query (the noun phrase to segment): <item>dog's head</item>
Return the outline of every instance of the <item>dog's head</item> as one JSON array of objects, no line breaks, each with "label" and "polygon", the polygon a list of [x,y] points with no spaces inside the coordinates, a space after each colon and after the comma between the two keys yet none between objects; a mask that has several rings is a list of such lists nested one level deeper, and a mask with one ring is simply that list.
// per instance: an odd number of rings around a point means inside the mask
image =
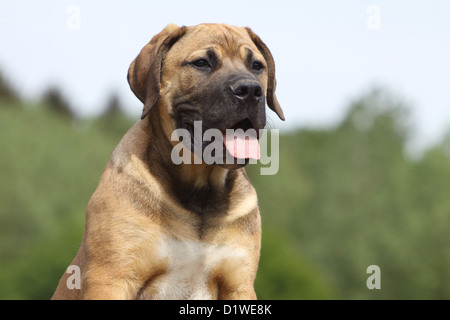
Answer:
[{"label": "dog's head", "polygon": [[169,138],[172,131],[182,127],[193,134],[195,121],[202,121],[203,132],[214,127],[224,133],[227,129],[255,129],[257,133],[266,126],[265,103],[284,121],[284,115],[275,95],[276,82],[274,60],[269,50],[259,37],[248,28],[242,28],[220,24],[203,24],[191,27],[181,27],[171,24],[166,27],[145,46],[129,68],[128,79],[131,89],[144,104],[142,119],[146,118],[152,108],[158,104],[163,129]]}]

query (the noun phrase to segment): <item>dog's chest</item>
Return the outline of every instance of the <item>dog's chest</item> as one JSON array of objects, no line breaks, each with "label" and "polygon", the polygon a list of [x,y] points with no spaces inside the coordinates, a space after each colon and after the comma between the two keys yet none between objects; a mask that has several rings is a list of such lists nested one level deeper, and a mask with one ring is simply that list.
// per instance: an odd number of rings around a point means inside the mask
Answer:
[{"label": "dog's chest", "polygon": [[216,268],[230,260],[241,259],[245,256],[244,250],[230,245],[215,245],[207,244],[197,241],[188,241],[176,240],[172,238],[167,238],[162,241],[159,247],[159,257],[167,262],[167,271],[150,284],[149,289],[151,290],[153,299],[209,299],[214,298],[214,294],[210,293],[212,279],[211,274]]}]

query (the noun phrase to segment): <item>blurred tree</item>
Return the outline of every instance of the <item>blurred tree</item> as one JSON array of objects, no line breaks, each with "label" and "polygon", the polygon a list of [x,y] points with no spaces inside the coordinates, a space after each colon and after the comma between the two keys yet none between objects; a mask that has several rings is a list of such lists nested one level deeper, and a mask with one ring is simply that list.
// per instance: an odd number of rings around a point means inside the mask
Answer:
[{"label": "blurred tree", "polygon": [[255,289],[258,299],[290,300],[309,299],[332,299],[336,298],[334,289],[327,281],[325,276],[305,259],[301,255],[299,251],[288,238],[279,231],[275,231],[269,226],[263,225],[262,249],[258,272],[255,284]]},{"label": "blurred tree", "polygon": [[[439,143],[430,147],[420,158],[410,158],[405,149],[409,138],[408,109],[403,102],[385,90],[374,90],[363,95],[352,103],[340,124],[327,128],[303,128],[280,136],[279,172],[272,176],[260,176],[259,165],[248,165],[247,171],[257,191],[263,226],[261,261],[255,285],[258,297],[262,299],[315,299],[319,298],[362,299],[450,299],[450,182],[450,134]],[[0,184],[0,299],[48,299],[77,250],[82,236],[86,206],[113,148],[133,122],[121,113],[120,101],[112,95],[102,116],[96,119],[87,130],[76,131],[50,108],[0,108],[0,136],[8,139],[0,139],[0,169],[2,173]],[[378,265],[381,270],[381,290],[369,290],[366,286],[368,265]]]},{"label": "blurred tree", "polygon": [[[336,290],[338,297],[348,299],[450,299],[450,238],[448,230],[450,223],[450,165],[447,139],[441,145],[431,148],[421,159],[415,160],[408,157],[406,150],[410,129],[408,118],[408,109],[404,103],[386,90],[373,90],[352,103],[343,121],[334,128],[324,129],[303,129],[280,137],[280,170],[276,176],[260,176],[256,167],[249,167],[249,176],[257,188],[263,220],[271,226],[292,235],[291,240],[304,257],[324,275]],[[381,268],[381,290],[370,290],[366,287],[367,267],[374,264]]]},{"label": "blurred tree", "polygon": [[70,105],[64,97],[61,92],[61,90],[56,87],[52,86],[47,89],[43,95],[42,100],[44,105],[48,106],[51,111],[63,118],[70,120],[75,118],[75,115],[70,106]]},{"label": "blurred tree", "polygon": [[104,111],[101,116],[106,119],[110,119],[122,116],[124,115],[120,101],[119,97],[116,93],[112,93],[109,97],[106,104]]},{"label": "blurred tree", "polygon": [[111,93],[104,108],[104,112],[97,118],[97,123],[100,128],[107,134],[119,141],[122,137],[132,125],[132,120],[127,117],[124,112],[124,109],[117,94],[115,93]]},{"label": "blurred tree", "polygon": [[[0,99],[8,101],[17,101],[21,100],[18,94],[12,87],[10,83],[5,77],[1,71],[0,72]],[[3,106],[10,105],[12,105],[7,103],[2,103]]]}]

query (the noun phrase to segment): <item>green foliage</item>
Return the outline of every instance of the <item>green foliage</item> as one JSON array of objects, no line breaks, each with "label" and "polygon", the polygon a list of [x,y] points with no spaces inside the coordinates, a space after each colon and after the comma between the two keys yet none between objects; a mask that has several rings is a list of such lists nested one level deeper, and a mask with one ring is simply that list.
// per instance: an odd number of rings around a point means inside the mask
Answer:
[{"label": "green foliage", "polygon": [[270,226],[264,225],[263,231],[261,257],[259,265],[259,271],[255,283],[255,289],[259,300],[289,300],[312,299],[331,299],[335,297],[335,293],[328,283],[323,279],[323,275],[306,260],[286,237],[282,235],[280,231],[273,230]]},{"label": "green foliage", "polygon": [[[247,171],[257,190],[263,225],[262,255],[255,285],[258,297],[266,299],[450,299],[450,196],[450,134],[416,160],[408,156],[404,147],[408,141],[407,108],[386,92],[374,91],[352,104],[340,124],[332,128],[296,130],[280,137],[279,172],[272,176],[259,175],[260,165],[248,165]],[[77,251],[83,233],[85,208],[112,151],[120,138],[133,123],[122,114],[118,100],[112,96],[105,116],[96,119],[76,121],[59,115],[46,105],[29,106],[8,100],[0,100],[0,167],[2,174],[0,184],[0,299],[49,299],[61,276]],[[374,264],[381,268],[381,290],[368,290],[366,268]]]},{"label": "green foliage", "polygon": [[[113,149],[119,141],[99,129],[96,120],[69,122],[43,106],[27,106],[26,110],[17,104],[14,108],[0,108],[0,149],[2,153],[0,159],[0,168],[3,176],[0,182],[0,298],[28,299],[33,298],[47,299],[52,295],[59,278],[70,263],[76,252],[80,243],[84,226],[84,213],[88,200],[95,189],[102,171]],[[129,119],[128,127],[132,125]]]},{"label": "green foliage", "polygon": [[[447,229],[450,224],[450,158],[449,137],[440,145],[430,149],[420,160],[413,160],[406,155],[405,146],[407,139],[406,109],[387,93],[375,91],[353,104],[341,124],[334,128],[321,130],[298,130],[280,138],[280,170],[276,176],[258,176],[258,167],[250,167],[249,174],[257,189],[263,217],[267,224],[291,235],[292,244],[313,265],[323,274],[337,292],[338,298],[346,299],[450,299],[450,234]],[[368,290],[366,286],[366,268],[374,264],[381,268],[381,290]]]}]

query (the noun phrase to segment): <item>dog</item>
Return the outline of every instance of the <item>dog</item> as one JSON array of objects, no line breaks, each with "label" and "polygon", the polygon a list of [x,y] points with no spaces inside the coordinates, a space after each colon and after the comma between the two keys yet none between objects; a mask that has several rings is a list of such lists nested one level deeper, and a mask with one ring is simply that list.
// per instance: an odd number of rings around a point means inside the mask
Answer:
[{"label": "dog", "polygon": [[[193,123],[201,120],[203,131],[214,128],[223,132],[227,129],[263,129],[266,124],[266,104],[284,121],[284,115],[275,94],[276,85],[274,60],[268,48],[251,29],[220,24],[203,24],[189,27],[170,24],[152,38],[130,65],[127,78],[132,91],[143,104],[142,118],[127,132],[114,150],[102,174],[98,185],[87,206],[85,228],[81,245],[71,265],[80,268],[80,288],[68,286],[70,274],[64,273],[51,299],[256,299],[254,284],[260,256],[261,240],[261,222],[256,192],[245,172],[247,162],[210,164],[203,162],[174,164],[170,157],[176,142],[171,137],[175,129],[184,129],[193,135]],[[223,149],[226,154],[236,155],[223,140]],[[193,150],[190,157],[197,157]]]}]

